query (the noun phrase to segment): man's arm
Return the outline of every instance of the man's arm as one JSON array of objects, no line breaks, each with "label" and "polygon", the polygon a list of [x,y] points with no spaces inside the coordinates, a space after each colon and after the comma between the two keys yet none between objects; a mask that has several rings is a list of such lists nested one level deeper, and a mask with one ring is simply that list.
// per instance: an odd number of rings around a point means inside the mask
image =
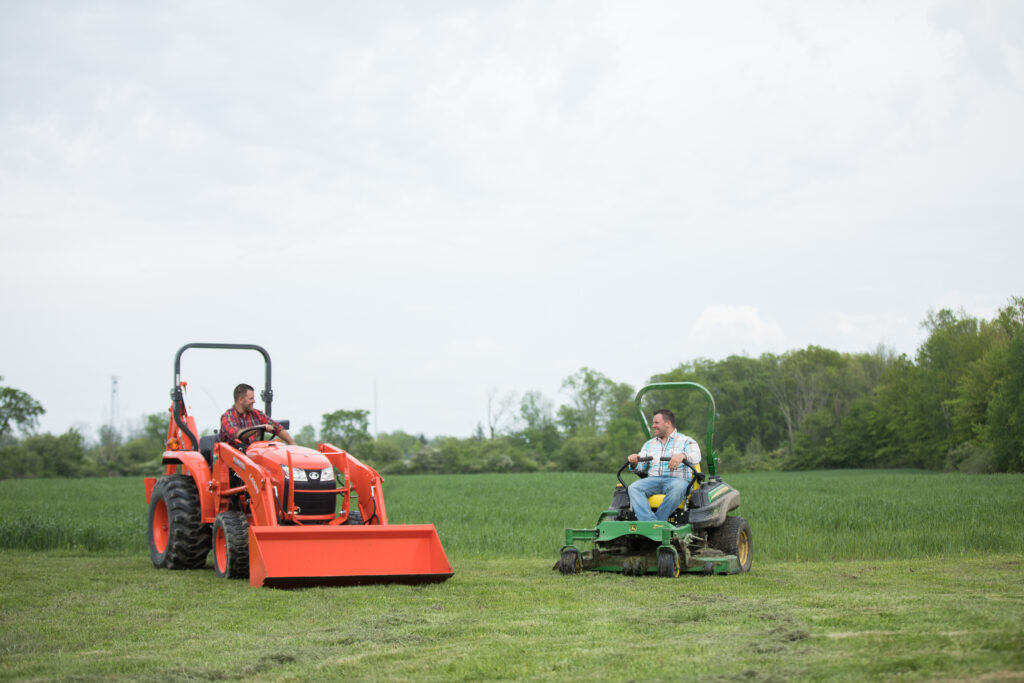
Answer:
[{"label": "man's arm", "polygon": [[237,443],[237,434],[239,430],[239,426],[233,415],[233,410],[228,410],[221,416],[221,432],[219,438],[221,442]]},{"label": "man's arm", "polygon": [[647,454],[649,441],[645,443],[638,453],[632,454],[627,457],[627,459],[630,464],[631,469],[635,471],[641,471],[646,468],[650,467],[650,463],[639,463],[639,458]]},{"label": "man's arm", "polygon": [[678,450],[673,447],[673,454],[669,464],[669,469],[674,470],[681,466],[684,459],[691,465],[695,465],[701,461],[700,448],[696,441],[691,439],[686,439]]},{"label": "man's arm", "polygon": [[279,437],[289,445],[297,445],[286,429],[279,423],[262,413],[258,413],[264,421],[265,426],[277,437]]}]

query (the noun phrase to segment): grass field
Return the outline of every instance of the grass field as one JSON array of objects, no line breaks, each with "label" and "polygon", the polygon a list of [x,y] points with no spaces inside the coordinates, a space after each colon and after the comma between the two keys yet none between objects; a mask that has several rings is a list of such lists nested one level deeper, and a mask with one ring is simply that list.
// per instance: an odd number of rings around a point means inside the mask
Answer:
[{"label": "grass field", "polygon": [[434,522],[457,574],[445,584],[418,587],[382,586],[276,591],[216,579],[212,571],[174,572],[153,570],[146,550],[144,497],[139,479],[0,481],[0,677],[8,679],[98,678],[161,679],[507,679],[540,678],[616,680],[1024,679],[1024,477],[1017,475],[968,476],[911,472],[847,471],[726,476],[743,494],[742,512],[754,530],[754,565],[750,574],[728,577],[635,578],[601,574],[565,577],[551,571],[566,526],[590,526],[610,499],[611,479],[606,475],[564,474],[388,477],[384,488],[392,523]]}]

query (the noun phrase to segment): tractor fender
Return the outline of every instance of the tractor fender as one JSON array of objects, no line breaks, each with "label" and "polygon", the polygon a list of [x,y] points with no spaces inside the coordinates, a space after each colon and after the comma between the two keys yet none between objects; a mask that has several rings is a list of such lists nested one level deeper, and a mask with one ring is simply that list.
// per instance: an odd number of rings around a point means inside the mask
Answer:
[{"label": "tractor fender", "polygon": [[703,507],[691,509],[689,513],[689,523],[696,529],[714,528],[724,524],[728,512],[740,506],[740,495],[739,491],[732,489],[717,498],[713,503]]},{"label": "tractor fender", "polygon": [[185,474],[192,478],[196,486],[199,496],[203,523],[212,523],[216,515],[213,496],[211,489],[211,471],[205,459],[200,452],[193,451],[166,451],[163,456],[163,464],[168,465],[175,465],[180,464]]}]

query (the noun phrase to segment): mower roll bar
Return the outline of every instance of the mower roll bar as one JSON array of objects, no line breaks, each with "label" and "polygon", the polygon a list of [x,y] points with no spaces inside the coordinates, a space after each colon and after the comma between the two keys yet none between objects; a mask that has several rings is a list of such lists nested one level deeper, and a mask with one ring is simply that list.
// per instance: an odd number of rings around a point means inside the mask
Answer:
[{"label": "mower roll bar", "polygon": [[198,440],[182,419],[184,400],[180,377],[180,358],[186,349],[193,348],[240,350],[255,350],[263,356],[265,363],[265,387],[260,396],[264,403],[264,413],[270,418],[273,395],[271,380],[271,360],[269,354],[263,347],[253,344],[197,343],[190,343],[183,346],[176,352],[174,360],[174,382],[171,393],[174,420],[179,428],[191,441],[191,450],[198,450]]},{"label": "mower roll bar", "polygon": [[651,439],[651,431],[641,405],[642,398],[648,391],[655,390],[686,389],[693,389],[702,393],[707,400],[708,404],[706,442],[708,470],[708,475],[713,476],[717,475],[717,454],[713,447],[713,438],[714,420],[716,412],[714,399],[708,389],[698,383],[682,381],[684,382],[661,382],[648,385],[639,390],[635,399],[635,406],[637,415],[647,439]]}]

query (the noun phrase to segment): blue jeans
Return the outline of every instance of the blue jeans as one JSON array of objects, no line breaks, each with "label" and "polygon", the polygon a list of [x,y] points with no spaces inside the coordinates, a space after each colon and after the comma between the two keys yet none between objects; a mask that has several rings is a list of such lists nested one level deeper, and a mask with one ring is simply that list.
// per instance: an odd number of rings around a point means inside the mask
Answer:
[{"label": "blue jeans", "polygon": [[[638,521],[666,521],[669,516],[681,503],[688,487],[688,480],[679,477],[663,476],[653,476],[638,480],[629,485],[628,492],[632,507]],[[664,494],[664,498],[656,513],[652,511],[648,501],[649,495]]]}]

